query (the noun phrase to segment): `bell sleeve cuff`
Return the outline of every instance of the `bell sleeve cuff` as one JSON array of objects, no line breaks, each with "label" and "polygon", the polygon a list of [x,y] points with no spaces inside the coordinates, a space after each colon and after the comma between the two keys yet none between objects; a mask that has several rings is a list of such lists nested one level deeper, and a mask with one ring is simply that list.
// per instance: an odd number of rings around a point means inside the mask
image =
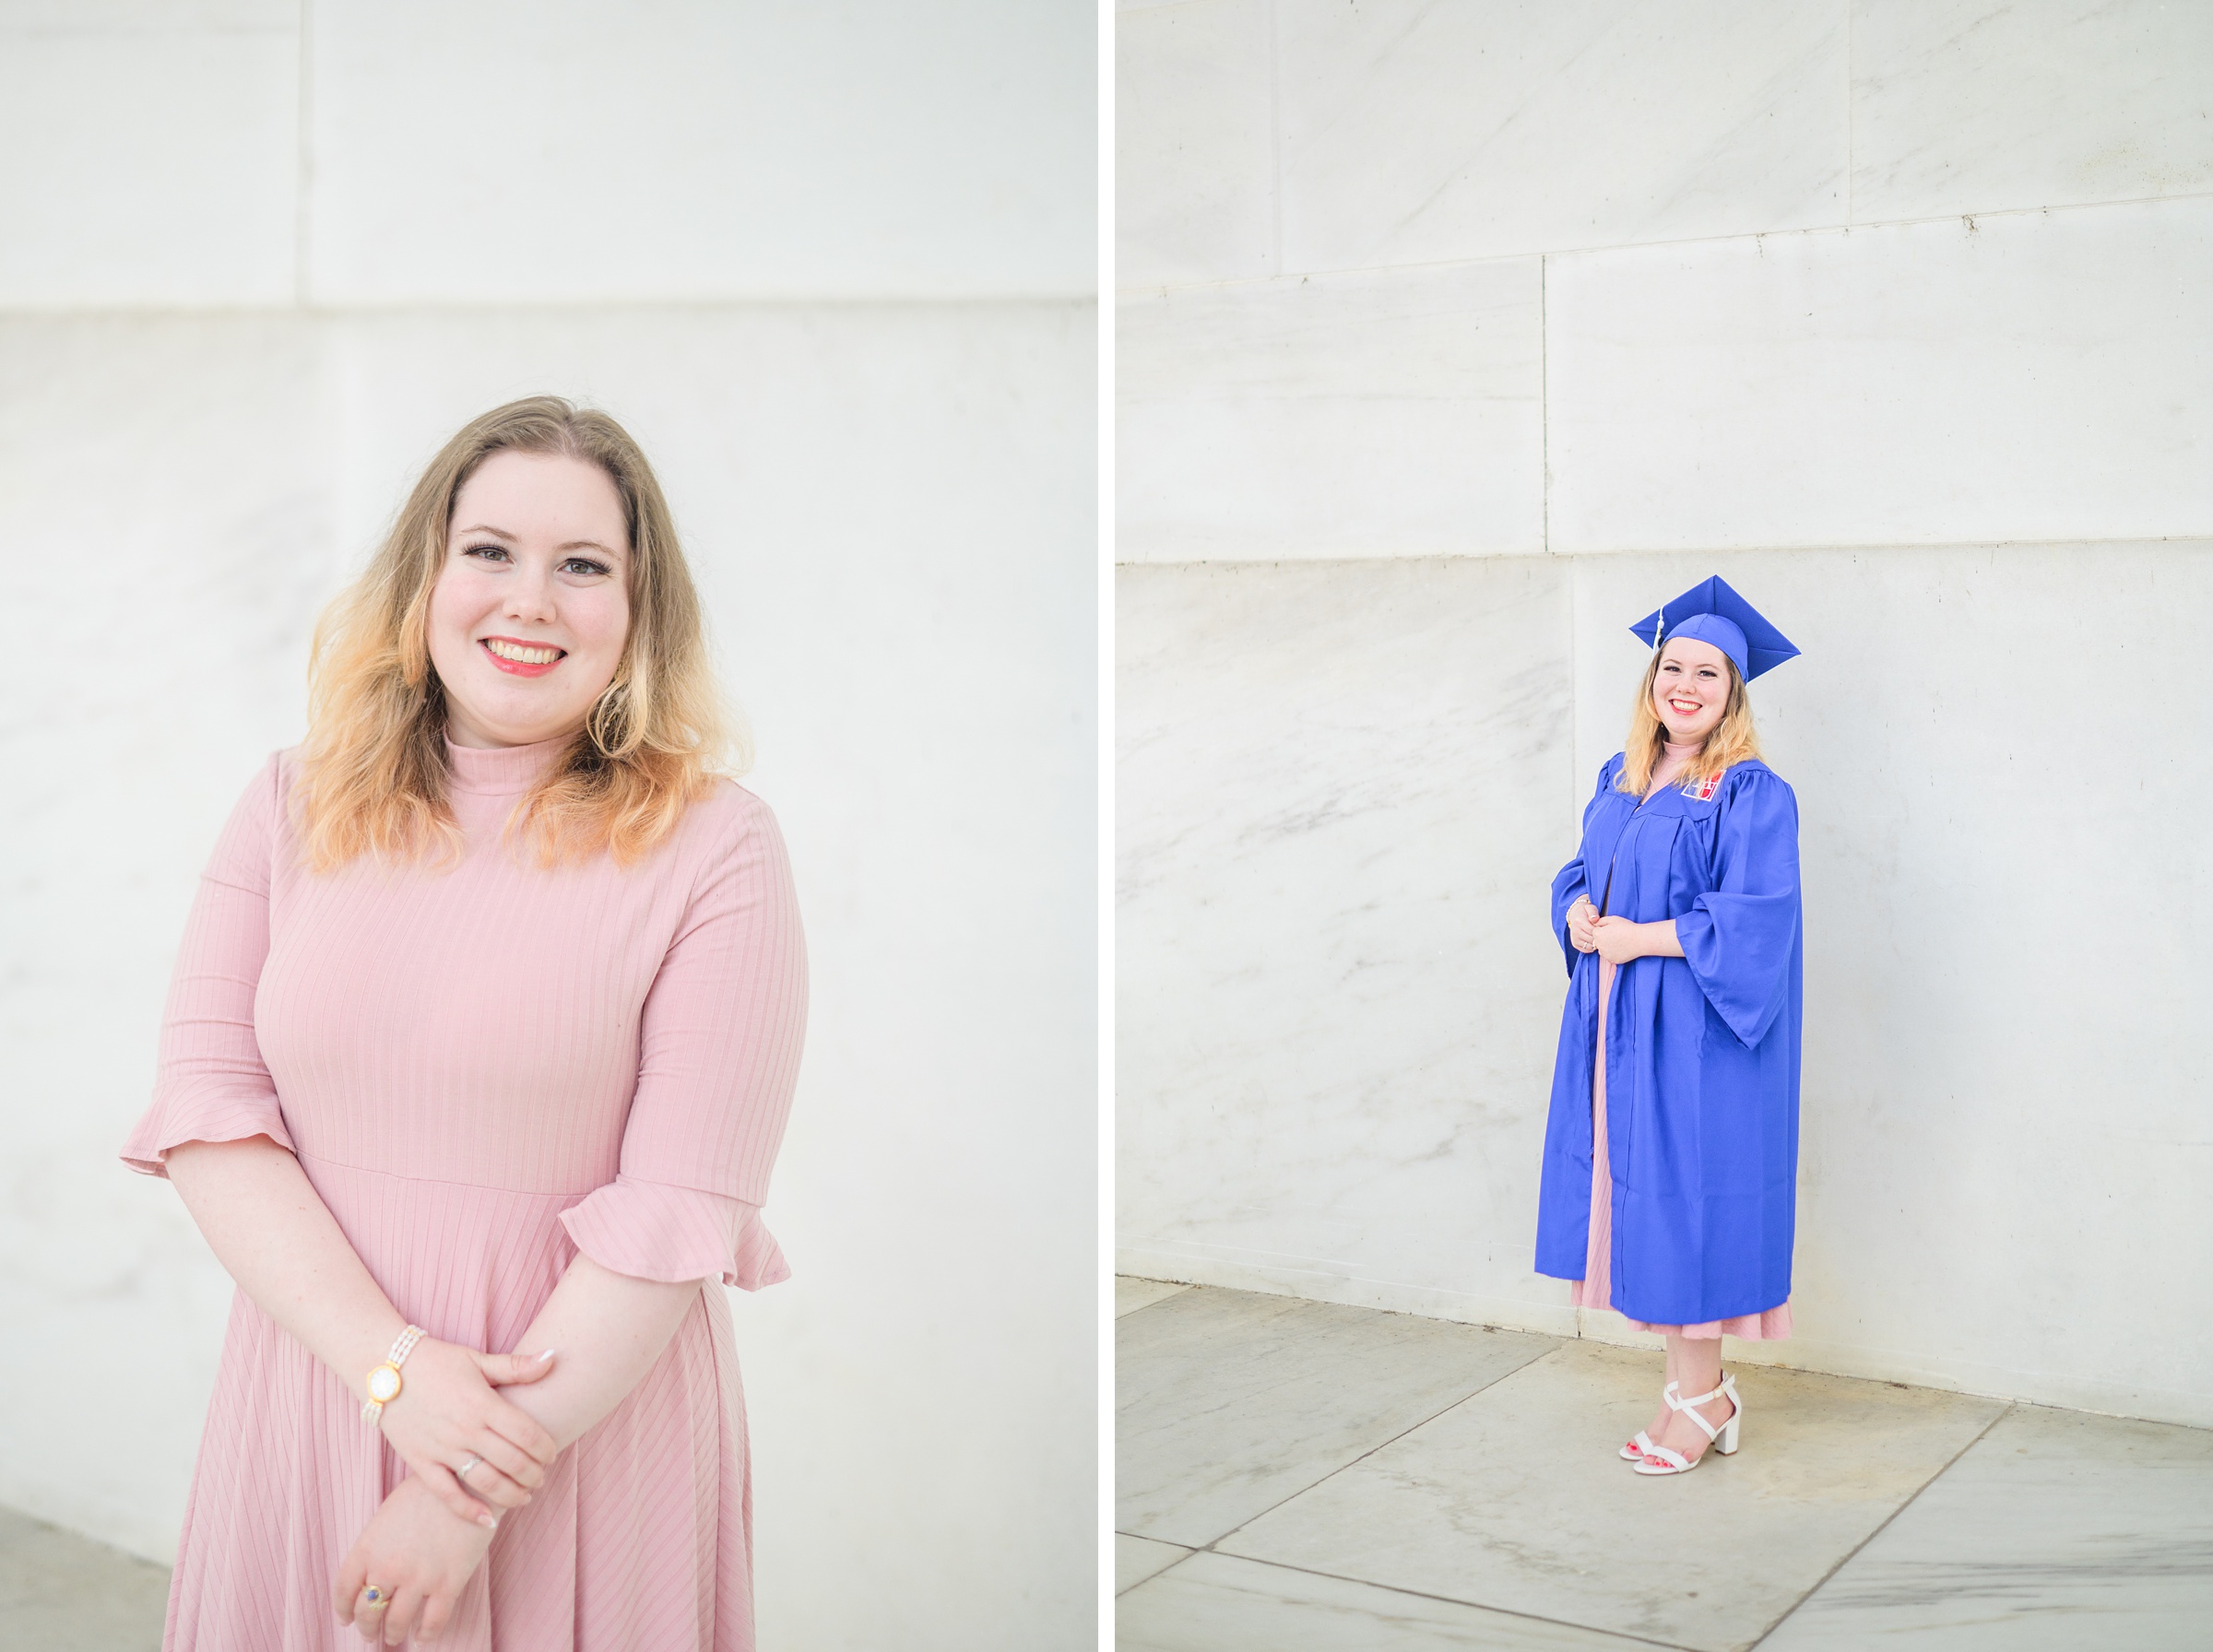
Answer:
[{"label": "bell sleeve cuff", "polygon": [[170,1149],[189,1141],[231,1142],[265,1135],[288,1150],[295,1150],[275,1095],[213,1092],[185,1092],[157,1100],[142,1117],[118,1154],[129,1168],[143,1174],[166,1177],[165,1159]]},{"label": "bell sleeve cuff", "polygon": [[716,1277],[725,1284],[754,1292],[790,1277],[777,1243],[760,1220],[759,1207],[728,1196],[619,1174],[615,1182],[601,1186],[559,1217],[578,1249],[611,1272],[673,1284]]},{"label": "bell sleeve cuff", "polygon": [[260,1055],[254,1000],[268,945],[268,894],[272,833],[281,785],[280,758],[272,758],[238,802],[201,877],[172,975],[163,1021],[151,1103],[118,1152],[129,1169],[163,1177],[168,1150],[189,1140],[231,1141],[264,1135],[294,1152],[273,1080]]}]

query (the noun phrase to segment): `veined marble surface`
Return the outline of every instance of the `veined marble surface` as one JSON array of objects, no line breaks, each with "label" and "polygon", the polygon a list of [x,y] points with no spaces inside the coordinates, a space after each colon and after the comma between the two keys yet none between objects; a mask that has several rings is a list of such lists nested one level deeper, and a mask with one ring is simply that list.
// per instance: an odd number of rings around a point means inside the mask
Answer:
[{"label": "veined marble surface", "polygon": [[1564,982],[1543,906],[1603,759],[1619,748],[1644,652],[1627,626],[1707,573],[1728,578],[1805,651],[1753,686],[1769,759],[1799,794],[1806,918],[1806,1030],[1793,1341],[1748,1358],[2202,1424],[2213,1422],[2205,1325],[2171,1304],[2171,1279],[2213,1277],[2190,948],[2213,881],[2197,820],[2213,808],[2213,777],[2191,756],[2213,674],[2196,629],[2213,602],[2213,541],[1124,569],[1120,593],[1120,1235],[1125,1268],[1533,1329],[1573,1332],[1563,1288],[1530,1271],[1536,1168]]},{"label": "veined marble surface", "polygon": [[1293,2],[1278,8],[1284,271],[1394,266],[1845,222],[1847,28],[1842,0],[1692,0],[1656,7],[1628,0],[1536,0],[1475,5],[1396,0],[1331,6]]},{"label": "veined marble surface", "polygon": [[1680,1479],[1639,1481],[1616,1454],[1620,1442],[1649,1420],[1663,1374],[1661,1357],[1571,1341],[1530,1363],[1223,1539],[1216,1552],[1708,1652],[1741,1652],[2003,1412],[2004,1402],[1794,1373],[1741,1372],[1742,1448]]},{"label": "veined marble surface", "polygon": [[1238,1291],[1196,1289],[1116,1324],[1116,1530],[1196,1548],[1213,1541],[1553,1349],[1550,1339]]},{"label": "veined marble surface", "polygon": [[1651,1644],[1570,1625],[1373,1586],[1298,1568],[1279,1566],[1206,1551],[1146,1581],[1117,1603],[1117,1652],[1648,1652]]},{"label": "veined marble surface", "polygon": [[1509,1298],[1521,1315],[1564,1314],[1565,1288],[1531,1272],[1537,1167],[1565,971],[1545,913],[1549,879],[1574,849],[1568,690],[1571,670],[1568,565],[1534,558],[1123,569],[1118,586],[1119,1245],[1201,1268],[1219,1263],[1350,1302],[1379,1284],[1408,1283],[1456,1299],[1462,1317]]},{"label": "veined marble surface", "polygon": [[[1740,1451],[1681,1480],[1638,1477],[1615,1454],[1624,1436],[1651,1419],[1663,1367],[1660,1354],[1523,1338],[1546,1351],[1288,1496],[1202,1552],[1118,1536],[1118,1645],[1160,1652],[1630,1652],[1633,1647],[1913,1648],[1929,1652],[2180,1652],[2199,1647],[2213,1597],[2213,1433],[1884,1384],[1745,1367],[1741,1343],[1730,1354],[1745,1411]],[[1438,1344],[1408,1335],[1423,1321],[1203,1288],[1142,1341],[1121,1328],[1122,1437],[1196,1487],[1235,1488],[1242,1467],[1255,1500],[1279,1491],[1265,1481],[1328,1469],[1326,1447],[1391,1430]],[[1496,1334],[1432,1325],[1479,1348]]]},{"label": "veined marble surface", "polygon": [[0,816],[0,1309],[21,1350],[0,1376],[0,1499],[160,1556],[172,1540],[232,1287],[167,1185],[131,1174],[113,1154],[146,1103],[164,988],[197,873],[226,815],[270,749],[299,738],[307,630],[321,601],[365,554],[420,467],[462,420],[511,395],[548,388],[603,404],[640,437],[673,504],[727,686],[751,716],[762,755],[748,782],[776,809],[800,886],[814,994],[801,1085],[768,1208],[795,1278],[734,1302],[759,1494],[763,1641],[803,1646],[910,1643],[918,1620],[972,1646],[1064,1646],[1095,1622],[1095,312],[1071,304],[774,306],[0,320],[0,539],[15,561],[4,623],[19,693],[0,731],[0,767],[20,778]]},{"label": "veined marble surface", "polygon": [[12,664],[15,713],[0,725],[0,764],[11,777],[0,825],[0,1115],[6,1139],[0,1207],[0,1316],[17,1328],[0,1415],[0,1499],[168,1563],[233,1289],[172,1191],[128,1173],[114,1153],[147,1104],[169,974],[201,867],[236,799],[273,748],[296,741],[302,718],[305,634],[334,582],[335,465],[327,447],[328,377],[314,324],[290,317],[24,319],[0,319],[0,533],[12,570],[0,615]]},{"label": "veined marble surface", "polygon": [[1116,1564],[1115,1592],[1118,1595],[1189,1557],[1194,1552],[1182,1546],[1117,1533],[1114,1540]]},{"label": "veined marble surface", "polygon": [[1538,261],[1528,259],[1123,294],[1118,308],[1118,559],[1128,561],[1462,555],[1539,550],[1544,532],[1541,296]]},{"label": "veined marble surface", "polygon": [[2204,1645],[2213,1608],[2213,1432],[2019,1406],[2004,1417],[1762,1642],[1762,1652],[1843,1652],[1875,1646],[1905,1645],[1931,1652],[2069,1652],[2090,1644],[2145,1652],[2183,1652]]},{"label": "veined marble surface", "polygon": [[1853,213],[1857,222],[2213,192],[2213,6],[2164,0],[1852,0]]},{"label": "veined marble surface", "polygon": [[2198,1069],[2193,933],[2213,916],[2213,857],[2195,823],[2213,808],[2213,773],[2196,761],[2198,708],[2213,701],[2213,673],[2196,620],[2213,600],[2213,543],[2174,543],[1575,558],[1578,806],[1604,757],[1619,749],[1645,650],[1626,627],[1698,578],[1719,572],[1805,651],[1750,685],[1768,760],[1798,794],[1805,924],[1805,1033],[1793,1339],[1775,1352],[1786,1362],[2183,1422],[2213,1424],[2213,1343],[2201,1315],[2174,1312],[2172,1280],[2213,1278],[2213,1208],[2198,1194],[2213,1155]]},{"label": "veined marble surface", "polygon": [[1180,0],[1139,9],[1125,6],[1116,21],[1116,219],[1118,283],[1123,287],[1260,277],[1276,270],[1274,106],[1269,74],[1272,0]]},{"label": "veined marble surface", "polygon": [[2138,538],[2213,534],[2213,384],[2202,365],[2213,353],[2213,198],[1563,255],[1547,260],[1545,355],[1550,548],[1556,551]]}]

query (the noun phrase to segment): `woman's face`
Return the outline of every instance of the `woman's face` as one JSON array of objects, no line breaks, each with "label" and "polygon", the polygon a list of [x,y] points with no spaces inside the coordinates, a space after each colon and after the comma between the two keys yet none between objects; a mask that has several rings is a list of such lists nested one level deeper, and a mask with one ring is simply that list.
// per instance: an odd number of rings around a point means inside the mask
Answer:
[{"label": "woman's face", "polygon": [[1673,743],[1701,743],[1720,723],[1727,707],[1731,667],[1725,655],[1714,645],[1695,638],[1665,643],[1652,687],[1652,706]]},{"label": "woman's face", "polygon": [[575,733],[617,670],[627,637],[630,548],[621,498],[610,478],[597,465],[572,457],[502,450],[483,462],[456,494],[444,560],[428,607],[430,656],[447,696],[448,733],[457,745],[488,748],[525,744]]}]

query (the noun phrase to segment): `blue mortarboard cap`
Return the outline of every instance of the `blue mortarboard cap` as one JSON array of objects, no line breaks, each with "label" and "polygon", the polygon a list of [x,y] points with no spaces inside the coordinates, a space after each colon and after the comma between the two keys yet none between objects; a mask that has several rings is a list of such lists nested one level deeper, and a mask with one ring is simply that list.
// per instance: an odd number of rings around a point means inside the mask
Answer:
[{"label": "blue mortarboard cap", "polygon": [[1688,638],[1704,641],[1722,650],[1747,681],[1798,654],[1799,650],[1719,576],[1708,577],[1629,629],[1639,640],[1656,648],[1665,639]]}]

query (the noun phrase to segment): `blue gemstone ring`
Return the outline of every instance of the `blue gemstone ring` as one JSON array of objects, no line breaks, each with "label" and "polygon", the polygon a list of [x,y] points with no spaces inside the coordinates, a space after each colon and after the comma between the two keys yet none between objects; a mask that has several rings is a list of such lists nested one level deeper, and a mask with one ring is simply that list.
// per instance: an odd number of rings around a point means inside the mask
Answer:
[{"label": "blue gemstone ring", "polygon": [[383,1603],[383,1593],[377,1586],[369,1585],[364,1587],[363,1596],[365,1602],[373,1605]]}]

